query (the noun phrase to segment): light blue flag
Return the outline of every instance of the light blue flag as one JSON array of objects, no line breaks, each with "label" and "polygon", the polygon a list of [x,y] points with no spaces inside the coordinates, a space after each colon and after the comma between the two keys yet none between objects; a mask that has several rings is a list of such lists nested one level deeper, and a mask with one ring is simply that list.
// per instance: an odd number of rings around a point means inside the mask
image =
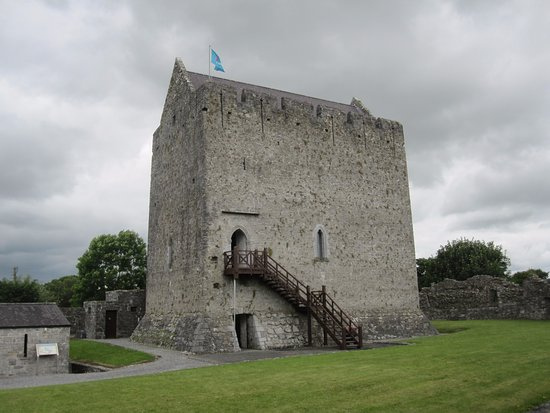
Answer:
[{"label": "light blue flag", "polygon": [[211,51],[211,62],[214,66],[214,70],[217,71],[225,72],[225,71],[221,63],[220,57],[218,55],[212,48]]}]

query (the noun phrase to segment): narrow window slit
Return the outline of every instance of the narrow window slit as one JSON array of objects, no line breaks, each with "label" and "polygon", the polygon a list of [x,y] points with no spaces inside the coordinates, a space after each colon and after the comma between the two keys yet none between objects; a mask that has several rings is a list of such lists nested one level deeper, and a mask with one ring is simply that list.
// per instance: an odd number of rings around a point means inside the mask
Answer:
[{"label": "narrow window slit", "polygon": [[224,119],[223,112],[224,114],[223,105],[223,94],[224,93],[220,92],[220,109],[221,119],[221,123],[222,129],[224,126]]},{"label": "narrow window slit", "polygon": [[263,99],[260,99],[260,106],[261,124],[261,129],[263,135],[264,133],[264,120],[263,103]]},{"label": "narrow window slit", "polygon": [[331,118],[331,125],[332,137],[333,145],[335,144],[335,140],[334,127],[334,119],[332,115]]}]

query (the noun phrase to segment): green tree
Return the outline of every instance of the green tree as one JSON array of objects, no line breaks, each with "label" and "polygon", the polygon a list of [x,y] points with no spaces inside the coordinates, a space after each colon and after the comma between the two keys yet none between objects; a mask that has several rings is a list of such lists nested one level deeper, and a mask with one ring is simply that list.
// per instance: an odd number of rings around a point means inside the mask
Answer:
[{"label": "green tree", "polygon": [[419,287],[430,286],[432,283],[441,281],[446,278],[460,280],[464,280],[476,275],[488,275],[496,277],[506,277],[508,274],[508,269],[510,262],[501,245],[496,245],[492,242],[486,242],[478,240],[470,240],[462,238],[457,240],[447,242],[446,246],[441,246],[434,257],[426,259],[421,258],[417,260],[417,271]]},{"label": "green tree", "polygon": [[510,277],[510,281],[518,284],[522,284],[525,279],[533,277],[534,278],[547,279],[550,272],[546,272],[541,269],[528,269],[528,270],[516,272]]},{"label": "green tree", "polygon": [[78,274],[78,282],[76,286],[76,295],[73,303],[80,305],[87,300],[104,300],[106,290],[145,288],[146,266],[146,248],[145,243],[141,237],[133,231],[126,230],[120,232],[116,235],[106,234],[95,237],[90,243],[89,247],[79,259],[77,264]]},{"label": "green tree", "polygon": [[439,279],[434,273],[433,269],[435,261],[435,258],[431,257],[429,258],[419,258],[416,260],[417,270],[417,274],[418,284],[419,288],[430,286],[432,283],[440,281]]},{"label": "green tree", "polygon": [[68,307],[72,305],[78,306],[78,302],[73,301],[77,292],[76,291],[76,286],[78,282],[78,277],[75,275],[68,275],[49,281],[43,285],[43,297],[44,301],[56,302],[59,307]]},{"label": "green tree", "polygon": [[24,303],[37,302],[41,301],[41,286],[38,281],[31,279],[28,275],[22,278],[14,276],[13,281],[5,278],[0,281],[0,302],[9,303]]}]

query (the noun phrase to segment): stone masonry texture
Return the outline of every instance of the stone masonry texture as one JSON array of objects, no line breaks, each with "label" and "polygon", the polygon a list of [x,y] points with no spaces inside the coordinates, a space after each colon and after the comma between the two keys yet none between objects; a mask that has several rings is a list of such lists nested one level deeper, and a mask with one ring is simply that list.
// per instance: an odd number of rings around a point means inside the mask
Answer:
[{"label": "stone masonry texture", "polygon": [[97,339],[105,339],[106,315],[106,311],[114,311],[116,315],[116,338],[130,337],[132,333],[145,313],[145,291],[141,289],[135,290],[120,290],[106,291],[106,301],[87,301],[83,303],[84,321],[84,334],[86,338]]},{"label": "stone masonry texture", "polygon": [[[234,289],[233,279],[223,275],[223,252],[231,249],[231,235],[239,229],[246,236],[245,249],[268,249],[271,256],[302,281],[318,290],[323,285],[344,310],[362,324],[365,340],[435,333],[419,307],[407,170],[402,126],[397,122],[375,117],[356,99],[347,105],[322,100],[187,72],[182,62],[176,59],[160,124],[154,135],[150,201],[146,313],[132,337],[136,340],[194,352],[235,351],[239,346],[232,319],[233,313],[249,315],[247,326],[251,344],[260,349],[304,346],[307,334],[305,317],[258,279],[239,278]],[[323,234],[323,256],[319,257],[318,230]]]},{"label": "stone masonry texture", "polygon": [[[0,329],[0,376],[38,375],[42,374],[63,373],[69,373],[69,335],[70,327],[29,327]],[[58,356],[54,355],[37,357],[36,344],[43,343],[57,343],[59,354]],[[27,337],[26,347],[27,351],[25,355],[25,334]]]},{"label": "stone masonry texture", "polygon": [[480,275],[461,281],[447,279],[430,287],[421,288],[420,297],[420,305],[425,314],[431,319],[447,319],[451,320],[470,319],[523,319],[546,320],[550,319],[550,280],[543,280],[535,278],[526,279],[521,286],[503,279],[484,275]]}]

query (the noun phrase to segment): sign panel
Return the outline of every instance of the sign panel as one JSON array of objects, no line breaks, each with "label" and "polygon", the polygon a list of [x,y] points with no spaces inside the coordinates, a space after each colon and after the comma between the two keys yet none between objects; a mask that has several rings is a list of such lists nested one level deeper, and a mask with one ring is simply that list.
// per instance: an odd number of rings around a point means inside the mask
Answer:
[{"label": "sign panel", "polygon": [[44,356],[55,355],[59,355],[58,347],[57,343],[39,343],[41,344],[36,344],[37,356],[37,357]]}]

